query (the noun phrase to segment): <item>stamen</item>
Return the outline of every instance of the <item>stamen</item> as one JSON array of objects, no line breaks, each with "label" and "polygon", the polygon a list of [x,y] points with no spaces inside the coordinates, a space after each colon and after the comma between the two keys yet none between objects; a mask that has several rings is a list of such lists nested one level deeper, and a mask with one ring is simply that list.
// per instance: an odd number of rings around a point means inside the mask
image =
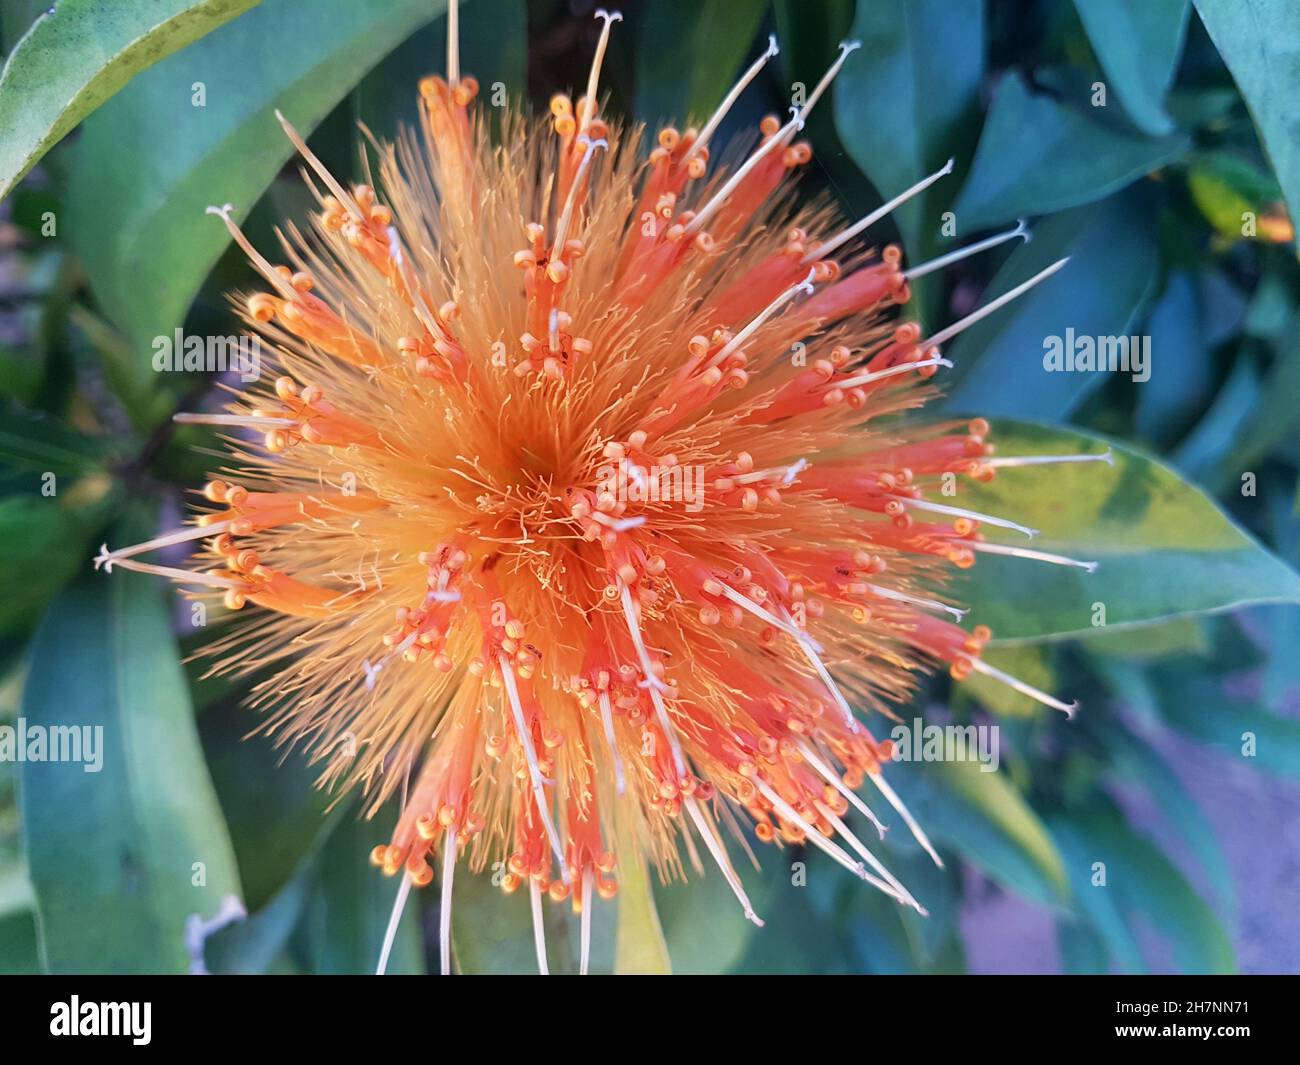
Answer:
[{"label": "stamen", "polygon": [[707,369],[720,365],[739,348],[778,310],[801,292],[810,295],[814,292],[813,279],[816,271],[813,267],[803,281],[793,285],[778,296],[747,325],[720,349],[701,369]]},{"label": "stamen", "polygon": [[205,214],[215,216],[222,220],[231,236],[243,251],[250,261],[262,276],[279,291],[282,297],[289,300],[295,299],[299,294],[284,276],[277,272],[269,261],[254,247],[231,217],[233,205],[228,203],[220,207],[212,206],[206,207]]},{"label": "stamen", "polygon": [[375,975],[384,975],[411,887],[411,877],[403,871],[400,875],[401,880],[387,927]]},{"label": "stamen", "polygon": [[841,70],[849,55],[862,47],[861,40],[839,42],[840,54],[824,75],[807,99],[801,110],[801,115],[806,116],[812,109]]},{"label": "stamen", "polygon": [[692,236],[701,230],[705,224],[722,206],[745,178],[772,152],[785,146],[785,141],[789,135],[803,128],[802,112],[797,110],[789,122],[774,134],[749,157],[699,211],[684,228],[684,235]]},{"label": "stamen", "polygon": [[718,582],[723,595],[764,622],[785,632],[797,641],[805,638],[805,634],[794,625],[783,620],[742,594],[722,582]]},{"label": "stamen", "polygon": [[[857,733],[860,728],[850,706],[819,656],[810,637],[800,632],[800,637],[797,641],[807,658],[840,708],[850,731]],[[782,611],[792,626],[794,622],[789,617],[788,612]]]},{"label": "stamen", "polygon": [[1032,538],[1038,535],[1038,530],[1022,525],[1010,520],[991,516],[963,508],[937,503],[922,499],[896,497],[900,503],[913,508],[956,517],[961,517],[999,527],[1011,529],[1022,533]]},{"label": "stamen", "polygon": [[280,110],[276,109],[275,116],[297,151],[327,186],[338,201],[349,209],[355,218],[364,220],[366,216],[354,198],[335,178],[308,146],[296,129],[285,117]]},{"label": "stamen", "polygon": [[887,828],[854,790],[848,787],[837,773],[819,757],[808,742],[804,741],[799,746],[800,751],[805,760],[829,783],[869,820],[877,831],[880,839],[884,839]]},{"label": "stamen", "polygon": [[865,875],[864,879],[900,903],[913,907],[921,916],[929,916],[928,912],[902,884],[866,847],[862,842],[834,812],[823,803],[816,801],[815,805],[832,826],[849,844],[852,849],[882,874],[883,880],[869,874]]},{"label": "stamen", "polygon": [[825,258],[849,241],[907,201],[922,192],[942,177],[952,173],[956,159],[950,158],[943,168],[929,175],[860,220],[835,237],[811,250],[803,258],[803,263],[809,263]]},{"label": "stamen", "polygon": [[176,544],[222,534],[234,523],[228,519],[205,526],[197,526],[181,529],[132,546],[110,551],[105,544],[101,546],[100,553],[94,558],[94,566],[96,570],[108,563],[110,572],[113,563],[129,557]]},{"label": "stamen", "polygon": [[440,962],[442,975],[450,975],[451,919],[453,892],[453,879],[455,870],[457,848],[455,826],[448,826],[444,839],[443,872],[441,888],[440,913]]},{"label": "stamen", "polygon": [[617,746],[613,723],[611,699],[608,691],[601,691],[599,695],[602,723],[606,740],[612,757],[616,786],[616,793],[621,796],[625,791],[625,782],[623,764]]},{"label": "stamen", "polygon": [[806,459],[802,457],[787,467],[782,477],[782,484],[785,486],[792,484],[800,473],[809,465]]},{"label": "stamen", "polygon": [[580,136],[585,133],[595,112],[597,87],[601,69],[611,33],[612,24],[617,21],[623,21],[621,12],[609,12],[598,8],[593,17],[603,19],[605,23],[599,39],[588,78],[586,93],[586,104],[578,132]]},{"label": "stamen", "polygon": [[1113,467],[1115,460],[1111,449],[1107,448],[1106,452],[1086,454],[1030,456],[1014,456],[991,458],[979,460],[981,465],[996,468],[1008,468],[1059,463],[1072,463],[1101,461]]},{"label": "stamen", "polygon": [[938,257],[904,272],[903,276],[909,282],[975,255],[983,251],[1017,238],[1022,238],[1026,244],[1030,241],[1031,235],[1024,219],[1019,219],[1015,228],[993,236]]},{"label": "stamen", "polygon": [[579,138],[578,143],[585,144],[585,150],[569,189],[564,208],[557,225],[555,238],[550,259],[558,260],[564,247],[579,191],[597,148],[608,148],[608,142],[604,139],[593,141],[584,136]]},{"label": "stamen", "polygon": [[194,571],[145,563],[126,558],[108,558],[104,563],[106,572],[111,573],[114,567],[118,566],[131,571],[151,574],[168,578],[179,583],[204,585],[247,592],[248,586],[247,582],[239,581],[200,571]]},{"label": "stamen", "polygon": [[1058,271],[1068,263],[1070,257],[1064,257],[1024,282],[958,321],[949,326],[922,343],[922,347],[926,348],[942,344],[1018,297]]},{"label": "stamen", "polygon": [[761,71],[769,60],[779,54],[776,38],[774,34],[769,36],[768,48],[741,77],[716,109],[689,149],[683,155],[679,165],[684,167],[694,155],[704,148],[726,115],[746,88]]},{"label": "stamen", "polygon": [[1098,561],[1084,561],[1057,554],[982,541],[960,541],[961,545],[979,552],[1008,556],[1085,569],[1089,573],[1095,572],[1099,565]]},{"label": "stamen", "polygon": [[906,603],[924,608],[948,613],[959,621],[963,619],[969,611],[965,609],[955,607],[936,600],[914,596],[886,587],[868,583],[866,587],[874,594],[883,598]]},{"label": "stamen", "polygon": [[275,417],[262,417],[246,415],[225,414],[189,413],[184,412],[173,414],[173,421],[178,424],[191,424],[240,427],[259,430],[264,429],[284,429],[297,427],[300,423],[293,418]]},{"label": "stamen", "polygon": [[590,948],[591,944],[591,919],[592,885],[593,876],[592,871],[589,867],[584,872],[581,889],[580,950],[580,975],[589,975]]},{"label": "stamen", "polygon": [[544,779],[540,771],[531,736],[526,727],[513,669],[504,654],[499,654],[498,659],[517,734],[525,753],[537,807],[553,851],[559,864],[564,883],[569,884],[569,876],[560,841],[547,802],[544,790]]},{"label": "stamen", "polygon": [[847,870],[862,879],[867,879],[869,875],[861,862],[857,862],[833,841],[829,840],[814,826],[803,817],[760,777],[755,777],[754,781],[757,787],[784,819],[797,825],[805,834],[807,841],[822,850]]},{"label": "stamen", "polygon": [[899,814],[915,839],[930,856],[937,866],[942,868],[944,864],[926,835],[905,805],[880,772],[869,773],[865,775],[881,792],[889,803]]},{"label": "stamen", "polygon": [[447,15],[447,79],[449,87],[455,88],[460,79],[459,56],[459,37],[458,0],[449,0]]},{"label": "stamen", "polygon": [[764,922],[755,912],[739,877],[731,863],[719,838],[716,836],[700,808],[696,799],[692,796],[686,798],[683,804],[725,880],[742,907],[745,918],[758,927],[764,927]]},{"label": "stamen", "polygon": [[616,532],[623,532],[644,525],[646,521],[645,516],[638,516],[622,519],[614,519],[598,511],[590,515],[592,520],[607,527]]},{"label": "stamen", "polygon": [[1072,720],[1079,706],[1078,700],[1068,704],[1033,686],[991,665],[979,658],[968,659],[974,670],[1001,682],[1015,690],[1045,705],[1063,712]]},{"label": "stamen", "polygon": [[529,883],[530,899],[535,948],[540,975],[549,975],[541,899],[540,885],[536,879],[530,877]]},{"label": "stamen", "polygon": [[939,356],[913,362],[901,363],[883,370],[865,373],[840,381],[833,382],[835,388],[845,389],[855,387],[929,366],[940,366],[951,368],[954,364],[949,360]]}]

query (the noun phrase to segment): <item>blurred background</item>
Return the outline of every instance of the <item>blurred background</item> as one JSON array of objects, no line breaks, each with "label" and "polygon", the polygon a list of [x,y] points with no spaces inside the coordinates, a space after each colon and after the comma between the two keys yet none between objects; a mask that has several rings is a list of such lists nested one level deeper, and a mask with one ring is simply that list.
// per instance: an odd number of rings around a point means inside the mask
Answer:
[{"label": "blurred background", "polygon": [[[982,559],[966,593],[996,632],[988,660],[1083,706],[1073,722],[1001,686],[933,679],[901,716],[999,726],[1002,767],[985,775],[952,763],[899,765],[890,776],[948,859],[941,870],[895,831],[885,859],[932,912],[920,920],[813,854],[767,852],[762,874],[744,873],[767,928],[742,922],[720,877],[656,889],[663,943],[639,959],[618,947],[618,907],[598,910],[596,969],[672,969],[677,972],[1300,972],[1300,621],[1300,337],[1300,271],[1290,218],[1300,203],[1300,13],[1292,0],[628,0],[604,69],[609,113],[653,125],[703,119],[775,32],[782,51],[729,117],[722,135],[745,134],[813,86],[847,36],[863,42],[806,128],[814,153],[800,186],[857,218],[953,157],[955,173],[872,231],[917,262],[1029,219],[1035,240],[1006,244],[918,284],[913,309],[937,329],[1066,254],[1067,271],[951,344],[946,411],[995,417],[1005,440],[1033,443],[1043,426],[1116,447],[1118,478],[1053,477],[1011,503],[1069,554],[1103,561],[1092,585]],[[436,0],[68,0],[0,1],[0,398],[0,720],[104,725],[103,771],[0,760],[0,971],[371,972],[393,896],[365,859],[387,826],[359,823],[351,800],[329,809],[302,760],[254,736],[244,691],[181,664],[205,637],[173,590],[142,576],[90,572],[99,542],[130,543],[181,521],[189,494],[217,464],[217,436],[169,417],[215,399],[215,375],[153,370],[154,337],[235,332],[225,293],[251,277],[204,206],[234,202],[255,245],[271,248],[279,219],[303,219],[310,203],[272,111],[283,108],[334,172],[360,177],[358,121],[383,138],[415,118],[417,79],[444,69],[445,6]],[[482,106],[545,108],[550,94],[582,86],[600,25],[584,0],[467,0],[461,13],[462,67],[483,85]],[[456,884],[456,960],[462,971],[533,971],[526,905],[467,875]],[[1044,340],[1070,328],[1079,335],[1150,337],[1152,374],[1044,373]],[[436,945],[436,893],[425,891],[406,915],[391,970],[423,972]],[[574,922],[552,906],[552,964],[563,972]],[[224,928],[195,923],[224,911]]]}]

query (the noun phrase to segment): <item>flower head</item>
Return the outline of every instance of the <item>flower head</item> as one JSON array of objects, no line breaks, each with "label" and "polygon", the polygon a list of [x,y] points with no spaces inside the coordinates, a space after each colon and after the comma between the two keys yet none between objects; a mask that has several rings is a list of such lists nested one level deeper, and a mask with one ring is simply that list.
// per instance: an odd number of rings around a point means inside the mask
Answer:
[{"label": "flower head", "polygon": [[[262,607],[210,648],[221,671],[278,670],[254,690],[269,734],[312,751],[328,784],[365,789],[371,809],[401,793],[401,821],[372,858],[407,891],[441,876],[444,968],[455,863],[505,862],[504,888],[574,903],[587,923],[594,897],[616,893],[620,866],[651,860],[665,877],[682,873],[681,842],[711,855],[749,919],[759,922],[729,855],[727,839],[747,832],[772,845],[812,844],[904,905],[921,906],[850,828],[850,815],[884,826],[857,791],[868,781],[938,862],[938,856],[881,773],[892,752],[861,719],[907,699],[918,671],[939,663],[959,679],[979,669],[1066,711],[1071,708],[981,662],[988,633],[943,594],[945,577],[986,550],[1089,566],[983,537],[982,529],[1033,535],[1012,521],[943,502],[944,479],[995,475],[987,422],[919,424],[910,416],[933,396],[944,341],[1061,265],[929,338],[906,315],[910,279],[1024,232],[1022,227],[908,271],[896,246],[873,250],[859,239],[887,211],[949,171],[940,170],[857,224],[840,229],[829,206],[797,206],[788,188],[812,152],[798,132],[854,45],[849,45],[790,119],[765,118],[755,148],[735,167],[714,166],[710,153],[720,118],[773,53],[761,56],[703,128],[661,129],[655,142],[600,115],[598,74],[615,15],[607,16],[583,97],[555,96],[545,121],[506,117],[495,144],[456,57],[454,1],[447,77],[422,81],[423,127],[381,147],[377,184],[343,187],[286,122],[320,206],[309,229],[284,232],[282,265],[273,264],[240,233],[229,207],[215,209],[266,284],[241,306],[282,372],[220,413],[181,417],[232,428],[231,464],[203,490],[208,505],[192,526],[97,561],[166,575],[233,610]],[[179,541],[202,541],[194,570],[152,565],[138,556]],[[615,840],[615,811],[632,827]]]}]

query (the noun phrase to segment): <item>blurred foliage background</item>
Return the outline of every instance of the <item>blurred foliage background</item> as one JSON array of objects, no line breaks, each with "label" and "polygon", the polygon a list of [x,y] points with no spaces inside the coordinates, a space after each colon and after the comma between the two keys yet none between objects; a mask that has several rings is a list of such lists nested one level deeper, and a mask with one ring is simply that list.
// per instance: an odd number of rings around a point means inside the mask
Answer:
[{"label": "blurred foliage background", "polygon": [[[947,410],[995,417],[1004,452],[1116,448],[1115,473],[1084,466],[1000,476],[983,503],[1043,529],[1045,547],[1103,563],[1094,576],[986,556],[966,592],[998,636],[988,660],[1084,705],[1073,722],[993,683],[933,680],[904,715],[1001,726],[1002,770],[985,775],[962,763],[900,765],[890,776],[949,859],[938,870],[899,830],[888,837],[885,859],[932,911],[923,921],[812,854],[770,852],[748,882],[767,929],[744,923],[719,877],[652,890],[630,870],[618,905],[598,908],[595,969],[771,972],[938,972],[997,969],[1232,971],[1240,966],[1244,901],[1263,908],[1266,940],[1247,968],[1300,969],[1300,932],[1267,924],[1298,896],[1261,901],[1243,864],[1228,860],[1212,823],[1296,868],[1295,777],[1300,776],[1300,600],[1298,268],[1290,219],[1300,205],[1300,9],[1290,0],[628,0],[605,67],[610,112],[646,122],[705,116],[774,32],[783,50],[728,120],[724,133],[747,132],[819,77],[845,36],[864,42],[806,129],[815,154],[801,184],[856,218],[953,157],[956,173],[874,230],[918,261],[1028,217],[1036,238],[976,257],[917,286],[915,309],[937,328],[1066,254],[1067,271],[951,344]],[[169,418],[215,395],[210,375],[152,372],[154,336],[233,331],[223,293],[250,275],[204,207],[231,201],[256,244],[270,248],[277,219],[303,217],[309,202],[272,111],[282,108],[336,173],[360,174],[358,121],[384,137],[415,117],[417,78],[442,69],[445,20],[440,0],[59,0],[2,0],[0,17],[0,405],[0,720],[104,725],[104,771],[0,761],[0,971],[185,971],[196,967],[194,913],[210,919],[233,896],[249,913],[207,938],[206,967],[231,972],[366,972],[373,968],[393,891],[366,863],[385,826],[358,823],[351,802],[330,811],[301,760],[244,737],[255,721],[236,688],[197,677],[181,660],[202,640],[171,588],[141,576],[91,574],[93,548],[174,524],[214,461],[215,435]],[[586,0],[468,0],[462,13],[462,67],[517,108],[583,81],[598,29]],[[533,970],[526,905],[466,875],[456,885],[456,959],[464,972]],[[1153,375],[1043,373],[1043,340],[1070,327],[1082,336],[1150,335]],[[408,908],[391,971],[425,971],[436,925],[436,892]],[[1269,814],[1231,805],[1207,819],[1208,779],[1238,772],[1261,780]],[[553,907],[552,966],[563,972],[574,923]],[[995,948],[1029,935],[1041,941],[1026,954]]]}]

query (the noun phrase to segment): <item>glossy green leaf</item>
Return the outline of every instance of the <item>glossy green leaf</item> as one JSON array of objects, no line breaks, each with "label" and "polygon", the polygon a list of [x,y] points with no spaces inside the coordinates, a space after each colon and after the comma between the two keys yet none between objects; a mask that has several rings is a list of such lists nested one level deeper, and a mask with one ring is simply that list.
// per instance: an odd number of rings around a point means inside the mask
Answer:
[{"label": "glossy green leaf", "polygon": [[[310,970],[316,974],[362,975],[375,973],[400,880],[387,877],[369,863],[370,852],[377,843],[388,841],[396,814],[388,807],[372,821],[361,820],[352,809],[341,815],[320,855],[316,884],[302,917]],[[420,921],[420,908],[424,892],[412,889],[403,912],[386,971],[390,975],[425,973]]]},{"label": "glossy green leaf", "polygon": [[1167,723],[1196,740],[1221,748],[1245,765],[1293,777],[1300,777],[1300,722],[1270,712],[1254,703],[1231,696],[1210,677],[1162,674],[1157,688],[1160,711]]},{"label": "glossy green leaf", "polygon": [[1284,192],[1292,221],[1300,217],[1300,36],[1297,32],[1297,13],[1293,0],[1195,0],[1196,9],[1209,35],[1232,74],[1246,102]]},{"label": "glossy green leaf", "polygon": [[[984,69],[984,0],[859,0],[850,36],[863,46],[850,56],[834,87],[836,125],[847,152],[885,198],[893,197],[962,152]],[[922,250],[922,232],[928,237],[939,230],[940,219],[932,204],[946,202],[952,191],[935,186],[932,195],[912,200],[895,211],[894,218],[914,256]]]},{"label": "glossy green leaf", "polygon": [[[980,299],[985,304],[1065,256],[1070,258],[1064,269],[960,335],[948,350],[956,365],[937,379],[948,393],[944,406],[957,412],[1051,420],[1065,417],[1110,375],[1104,373],[1048,371],[1044,358],[1053,339],[1063,344],[1070,329],[1077,337],[1126,337],[1158,274],[1152,203],[1139,189],[1096,205],[1061,213],[1037,224],[1032,242],[1013,250]],[[1166,363],[1176,363],[1177,353],[1168,353]],[[1162,372],[1178,372],[1175,364]]]},{"label": "glossy green leaf", "polygon": [[122,88],[136,74],[252,7],[259,0],[134,0],[106,5],[95,0],[62,0],[40,17],[9,56],[0,77],[0,199],[6,194],[48,150],[82,120]]},{"label": "glossy green leaf", "polygon": [[1088,434],[1011,422],[997,422],[993,434],[1000,456],[1102,453],[1110,447],[1114,463],[1087,462],[1003,469],[990,484],[961,483],[953,502],[981,513],[1012,519],[1040,532],[1033,541],[1018,533],[983,526],[988,539],[1098,563],[1097,571],[983,553],[954,593],[972,607],[971,622],[989,624],[998,639],[1044,639],[1095,632],[1101,619],[1107,629],[1149,623],[1180,615],[1222,611],[1250,603],[1300,601],[1300,576],[1254,541],[1210,499],[1156,459]]},{"label": "glossy green leaf", "polygon": [[[1135,938],[1137,914],[1168,941],[1178,970],[1187,973],[1234,973],[1236,966],[1231,942],[1217,918],[1164,853],[1150,839],[1134,831],[1111,804],[1101,800],[1077,815],[1052,820],[1053,833],[1071,838],[1070,878],[1076,898],[1082,901],[1085,912],[1097,913],[1103,905],[1118,911],[1129,926],[1129,938]],[[1105,884],[1096,883],[1100,876],[1095,862],[1104,865]],[[1113,933],[1109,941],[1114,944],[1118,936]],[[1127,967],[1134,968],[1130,954]]]},{"label": "glossy green leaf", "polygon": [[1158,353],[1176,361],[1176,368],[1167,372],[1163,363],[1138,392],[1137,427],[1146,438],[1166,445],[1187,429],[1198,413],[1208,403],[1213,391],[1213,372],[1208,345],[1203,334],[1202,311],[1198,290],[1191,275],[1181,272],[1170,277],[1146,324],[1145,333],[1151,337],[1153,365]]},{"label": "glossy green leaf", "polygon": [[1075,6],[1112,89],[1135,124],[1149,134],[1167,134],[1173,126],[1163,107],[1163,98],[1171,83],[1182,50],[1190,9],[1190,0],[1148,0],[1135,4],[1125,0],[1075,0]]},{"label": "glossy green leaf", "polygon": [[[644,860],[625,861],[621,869],[617,934],[615,944],[615,972],[620,974],[665,975],[671,973],[671,964],[657,912],[648,863]],[[619,853],[637,855],[645,852],[633,835],[635,830],[630,800],[625,798],[619,805],[616,813]]]},{"label": "glossy green leaf", "polygon": [[968,232],[1010,222],[1019,217],[1049,213],[1098,201],[1183,154],[1188,142],[1178,135],[1154,139],[1108,125],[1046,94],[1034,94],[1018,74],[1005,76],[996,89],[970,172],[953,208],[959,226]]},{"label": "glossy green leaf", "polygon": [[[133,341],[143,347],[178,326],[202,281],[230,239],[219,221],[204,215],[206,206],[230,202],[242,220],[293,151],[273,114],[278,107],[305,135],[383,55],[444,8],[438,0],[356,0],[332,8],[327,18],[312,5],[289,0],[265,0],[257,8],[141,75],[87,122],[76,152],[69,190],[69,227],[100,302]],[[204,107],[193,102],[202,90]]]},{"label": "glossy green leaf", "polygon": [[21,801],[25,847],[37,904],[42,954],[51,972],[187,972],[192,960],[186,945],[187,922],[194,916],[210,920],[240,888],[230,841],[203,759],[164,598],[171,593],[150,577],[122,572],[90,574],[64,592],[49,610],[34,640],[21,713],[29,726],[102,728],[97,744],[100,771],[88,772],[94,761],[26,761],[21,768]]},{"label": "glossy green leaf", "polygon": [[703,122],[730,89],[748,53],[768,6],[767,0],[700,0],[687,6],[664,4],[647,5],[641,16],[637,54],[637,115],[649,122],[687,123],[688,117]]},{"label": "glossy green leaf", "polygon": [[[91,476],[78,481],[62,482],[29,475],[17,478],[12,485],[26,488],[0,498],[0,544],[4,544],[4,565],[0,570],[0,635],[26,630],[53,596],[86,565],[94,533],[108,520],[118,496],[107,476]],[[54,495],[46,495],[41,488],[46,485],[55,485]]]},{"label": "glossy green leaf", "polygon": [[[975,761],[899,763],[890,778],[932,840],[959,852],[996,881],[1043,905],[1063,905],[1069,894],[1060,855],[1036,813],[1002,771],[985,772]],[[890,836],[907,831],[899,826]]]}]

